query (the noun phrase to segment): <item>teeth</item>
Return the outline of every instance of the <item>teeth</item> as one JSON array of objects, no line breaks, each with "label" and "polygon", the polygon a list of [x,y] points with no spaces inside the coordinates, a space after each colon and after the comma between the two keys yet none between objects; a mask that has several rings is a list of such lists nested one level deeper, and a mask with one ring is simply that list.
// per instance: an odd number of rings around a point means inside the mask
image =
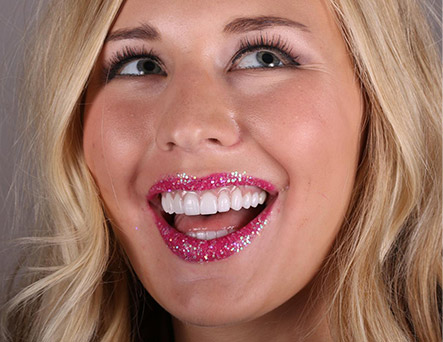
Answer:
[{"label": "teeth", "polygon": [[260,205],[264,203],[266,199],[266,194],[263,190],[259,195],[259,203]]},{"label": "teeth", "polygon": [[229,234],[230,232],[228,230],[224,229],[217,231],[216,234],[217,232],[216,236],[217,238],[225,236]]},{"label": "teeth", "polygon": [[259,200],[259,194],[255,192],[255,193],[252,194],[251,202],[251,206],[255,208],[256,207],[257,207]]},{"label": "teeth", "polygon": [[186,233],[186,235],[202,240],[210,240],[221,237],[225,236],[233,232],[234,230],[229,231],[228,229],[220,229],[222,230],[214,231],[197,231],[195,232],[191,231]]},{"label": "teeth", "polygon": [[251,195],[252,194],[248,193],[243,197],[243,208],[248,209],[250,208],[251,204]]},{"label": "teeth", "polygon": [[162,207],[165,212],[169,213],[169,203],[167,203],[166,196],[163,194],[162,193],[161,199],[161,203]]},{"label": "teeth", "polygon": [[[197,194],[190,192],[185,195],[184,200],[184,213],[189,216],[198,215],[200,214],[200,210],[199,199],[197,195]],[[167,197],[166,201],[168,201],[168,196],[165,197]]]},{"label": "teeth", "polygon": [[169,193],[167,193],[166,196],[163,196],[162,194],[162,206],[164,211],[170,214],[174,213],[172,199],[172,195]]},{"label": "teeth", "polygon": [[230,197],[227,190],[223,190],[220,194],[218,198],[218,203],[217,201],[218,207],[218,211],[221,212],[226,212],[230,210],[231,202]]},{"label": "teeth", "polygon": [[176,194],[173,201],[172,206],[172,210],[177,214],[182,214],[184,213],[183,200],[182,200],[180,195],[178,194]]},{"label": "teeth", "polygon": [[210,192],[206,192],[201,196],[200,207],[200,213],[203,215],[213,214],[217,213],[217,198],[214,194]]},{"label": "teeth", "polygon": [[240,187],[236,186],[226,187],[227,188],[209,190],[198,192],[178,191],[172,192],[166,192],[161,194],[161,204],[164,211],[169,214],[184,214],[189,216],[200,215],[210,215],[219,212],[226,212],[232,209],[238,211],[243,208],[248,209],[264,203],[267,197],[267,193],[259,188],[248,186]]},{"label": "teeth", "polygon": [[241,209],[242,207],[242,194],[240,189],[238,188],[232,193],[231,200],[231,207],[232,209],[237,211]]}]

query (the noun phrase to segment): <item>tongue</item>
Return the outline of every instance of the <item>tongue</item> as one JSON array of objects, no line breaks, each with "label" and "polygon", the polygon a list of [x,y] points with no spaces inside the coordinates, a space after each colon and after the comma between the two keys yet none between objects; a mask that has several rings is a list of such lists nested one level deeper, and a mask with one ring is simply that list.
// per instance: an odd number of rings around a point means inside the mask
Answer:
[{"label": "tongue", "polygon": [[244,209],[237,211],[233,210],[223,213],[219,213],[211,215],[207,215],[187,216],[183,214],[175,215],[174,221],[174,225],[176,229],[183,233],[202,230],[212,231],[216,231],[224,229],[237,229],[241,228],[254,219],[260,212],[262,208],[260,206],[256,208]]}]

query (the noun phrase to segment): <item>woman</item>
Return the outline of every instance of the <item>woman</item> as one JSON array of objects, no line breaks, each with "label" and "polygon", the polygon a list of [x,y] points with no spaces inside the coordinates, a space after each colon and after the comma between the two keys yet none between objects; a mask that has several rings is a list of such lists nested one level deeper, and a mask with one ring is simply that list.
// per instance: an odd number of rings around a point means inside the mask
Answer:
[{"label": "woman", "polygon": [[28,73],[30,140],[41,158],[38,170],[40,207],[37,271],[29,285],[8,303],[4,320],[13,340],[40,341],[128,341],[132,340],[219,341],[440,341],[441,266],[440,261],[441,184],[440,67],[427,24],[416,1],[260,1],[187,2],[126,0],[122,1],[54,1],[40,30],[29,65],[39,66]]}]

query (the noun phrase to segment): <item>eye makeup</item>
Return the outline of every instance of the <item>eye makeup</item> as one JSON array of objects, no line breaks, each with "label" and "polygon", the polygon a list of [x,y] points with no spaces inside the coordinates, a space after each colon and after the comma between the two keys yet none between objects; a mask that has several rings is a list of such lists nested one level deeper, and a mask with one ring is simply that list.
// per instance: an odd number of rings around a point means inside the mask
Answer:
[{"label": "eye makeup", "polygon": [[[117,76],[120,77],[128,75],[119,75],[118,73],[123,66],[128,63],[135,60],[140,59],[148,59],[157,64],[164,70],[164,66],[161,60],[156,52],[152,49],[148,50],[141,46],[125,46],[120,50],[116,51],[104,64],[101,71],[101,77],[105,84],[107,83]],[[160,75],[166,76],[166,71],[165,73]]]},{"label": "eye makeup", "polygon": [[[253,37],[245,37],[241,39],[236,52],[228,64],[227,71],[234,71],[246,69],[272,69],[290,67],[294,68],[300,66],[298,55],[294,54],[293,49],[288,41],[284,39],[279,34],[268,35],[261,32]],[[120,50],[116,51],[104,64],[101,71],[101,77],[104,83],[107,83],[116,77],[130,77],[153,76],[167,76],[166,68],[159,56],[153,49],[148,50],[142,46],[125,46]],[[251,52],[266,51],[275,55],[281,59],[282,65],[271,68],[269,67],[256,67],[236,68],[243,57]],[[122,75],[118,73],[126,64],[140,59],[144,59],[156,64],[164,72],[153,74],[126,74]]]},{"label": "eye makeup", "polygon": [[[300,66],[300,63],[298,61],[299,57],[293,53],[293,50],[290,46],[289,42],[285,40],[278,34],[270,36],[270,37],[266,34],[260,33],[260,34],[251,38],[247,37],[241,39],[239,46],[238,51],[231,60],[230,64],[235,66],[236,62],[240,60],[242,57],[248,53],[256,51],[265,50],[270,51],[276,53],[284,59],[286,63],[284,66],[286,67],[291,66]],[[231,66],[228,70],[233,70]]]}]

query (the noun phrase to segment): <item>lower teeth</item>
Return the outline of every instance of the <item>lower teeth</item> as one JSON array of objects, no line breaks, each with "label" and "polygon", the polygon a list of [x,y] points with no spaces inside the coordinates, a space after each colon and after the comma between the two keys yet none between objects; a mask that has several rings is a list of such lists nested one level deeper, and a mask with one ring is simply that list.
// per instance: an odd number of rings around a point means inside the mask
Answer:
[{"label": "lower teeth", "polygon": [[186,233],[186,235],[200,240],[211,240],[213,239],[222,237],[227,235],[235,231],[233,227],[228,227],[230,228],[221,229],[217,231],[206,231],[202,230],[198,231],[190,231]]}]

